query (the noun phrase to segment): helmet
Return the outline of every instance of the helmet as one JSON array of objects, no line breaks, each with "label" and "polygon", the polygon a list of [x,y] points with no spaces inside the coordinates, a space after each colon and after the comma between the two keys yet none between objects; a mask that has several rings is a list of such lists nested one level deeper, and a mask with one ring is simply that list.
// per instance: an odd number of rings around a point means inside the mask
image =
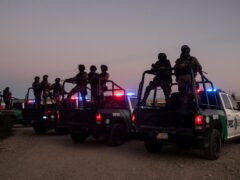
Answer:
[{"label": "helmet", "polygon": [[105,65],[101,65],[101,70],[103,71],[107,71],[108,69],[109,68]]},{"label": "helmet", "polygon": [[35,76],[34,80],[35,79],[36,80],[40,80],[40,77],[39,76]]},{"label": "helmet", "polygon": [[82,64],[81,64],[78,66],[79,70],[80,71],[84,71],[85,70],[85,66]]},{"label": "helmet", "polygon": [[61,82],[60,81],[60,78],[56,78],[55,81],[57,83]]},{"label": "helmet", "polygon": [[167,55],[164,53],[159,53],[158,55],[158,59],[161,60],[166,60],[167,59]]},{"label": "helmet", "polygon": [[93,65],[90,67],[90,71],[94,71],[94,73],[97,69],[95,65]]},{"label": "helmet", "polygon": [[48,75],[43,75],[43,79],[46,80],[48,77]]},{"label": "helmet", "polygon": [[185,45],[184,44],[181,48],[182,53],[190,53],[190,49],[189,46]]}]

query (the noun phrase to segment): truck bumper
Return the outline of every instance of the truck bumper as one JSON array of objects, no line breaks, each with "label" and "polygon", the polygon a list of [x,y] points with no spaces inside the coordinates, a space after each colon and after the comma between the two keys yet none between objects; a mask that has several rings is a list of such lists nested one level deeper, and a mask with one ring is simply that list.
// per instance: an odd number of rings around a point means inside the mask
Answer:
[{"label": "truck bumper", "polygon": [[[201,148],[206,147],[206,141],[205,137],[202,132],[200,134],[195,131],[191,128],[165,128],[161,127],[157,128],[142,126],[136,133],[137,139],[144,141],[147,138],[152,138],[158,140],[156,141],[165,142],[170,142],[179,144],[183,143],[184,144],[188,144],[197,148]],[[164,134],[166,138],[162,139],[158,139],[158,135],[160,134]]]}]

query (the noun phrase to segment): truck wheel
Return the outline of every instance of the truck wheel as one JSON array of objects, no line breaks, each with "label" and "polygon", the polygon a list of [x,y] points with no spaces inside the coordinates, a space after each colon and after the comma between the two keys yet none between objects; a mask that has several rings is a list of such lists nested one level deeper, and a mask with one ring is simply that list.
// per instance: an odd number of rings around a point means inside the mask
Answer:
[{"label": "truck wheel", "polygon": [[215,130],[211,130],[213,131],[208,135],[207,140],[208,147],[204,149],[204,154],[207,159],[211,160],[215,160],[219,158],[221,149],[221,139],[220,132],[218,130],[214,129]]},{"label": "truck wheel", "polygon": [[162,144],[154,142],[154,140],[149,138],[145,140],[144,143],[146,150],[150,153],[155,153],[161,151],[162,147]]},{"label": "truck wheel", "polygon": [[126,134],[126,129],[123,125],[119,124],[114,124],[111,129],[109,134],[107,138],[108,138],[107,140],[109,145],[112,146],[117,146],[121,145],[125,142],[126,136],[127,132]]},{"label": "truck wheel", "polygon": [[84,143],[86,140],[88,136],[86,134],[82,133],[71,133],[71,137],[73,141],[73,142],[78,143]]},{"label": "truck wheel", "polygon": [[33,128],[36,133],[40,134],[44,134],[46,131],[46,127],[42,126],[34,125]]},{"label": "truck wheel", "polygon": [[11,135],[13,130],[12,129],[14,125],[14,117],[9,116],[5,116],[4,118],[4,114],[2,119],[0,116],[0,138],[2,137],[6,137],[10,135]]}]

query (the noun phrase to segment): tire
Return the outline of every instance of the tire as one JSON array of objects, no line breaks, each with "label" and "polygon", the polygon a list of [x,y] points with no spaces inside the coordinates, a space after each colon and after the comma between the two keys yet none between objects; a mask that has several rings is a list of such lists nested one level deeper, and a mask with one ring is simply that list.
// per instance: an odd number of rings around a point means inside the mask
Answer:
[{"label": "tire", "polygon": [[43,126],[37,125],[33,125],[33,127],[34,131],[38,134],[44,134],[45,133],[47,128]]},{"label": "tire", "polygon": [[13,129],[12,129],[14,125],[14,117],[10,116],[1,116],[0,119],[0,139],[12,135]]},{"label": "tire", "polygon": [[124,125],[118,124],[113,124],[113,125],[107,138],[108,144],[108,145],[113,146],[117,146],[121,145],[125,142],[127,133],[126,134],[126,129]]},{"label": "tire", "polygon": [[151,153],[155,153],[161,151],[162,147],[162,144],[155,142],[154,139],[148,138],[144,141],[144,143],[145,147],[147,151],[147,152]]},{"label": "tire", "polygon": [[208,147],[204,148],[204,155],[207,159],[211,160],[215,160],[219,158],[220,157],[221,147],[221,139],[220,132],[218,130],[214,129],[215,130],[211,130],[213,131],[208,135],[207,140]]},{"label": "tire", "polygon": [[88,136],[86,134],[82,133],[77,133],[79,134],[75,133],[71,133],[71,137],[73,141],[73,142],[78,143],[84,143],[86,140]]},{"label": "tire", "polygon": [[4,122],[4,126],[3,126],[7,131],[11,131],[14,126],[15,118],[11,116],[6,116],[5,118],[4,116],[3,124]]}]

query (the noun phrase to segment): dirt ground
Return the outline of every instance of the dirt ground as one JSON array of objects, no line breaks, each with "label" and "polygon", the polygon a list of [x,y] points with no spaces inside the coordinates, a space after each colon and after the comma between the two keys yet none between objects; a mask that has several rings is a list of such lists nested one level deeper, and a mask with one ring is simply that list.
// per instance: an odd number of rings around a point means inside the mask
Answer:
[{"label": "dirt ground", "polygon": [[235,142],[227,143],[223,147],[220,159],[215,161],[211,161],[203,159],[200,151],[190,149],[180,149],[172,145],[164,147],[162,151],[156,154],[150,154],[146,152],[142,142],[133,140],[128,141],[123,145],[119,147],[109,147],[102,141],[90,139],[85,143],[81,144],[76,144],[72,142],[69,135],[62,136],[58,136],[51,132],[44,135],[36,135],[32,128],[16,127],[14,135],[0,142],[0,180],[8,180],[12,179],[17,180],[38,180],[42,179],[47,180],[73,180],[78,179],[85,180],[111,180],[115,179],[118,180],[122,179],[141,180],[161,179],[176,180],[174,179],[185,180],[213,179],[220,180],[220,179],[235,180],[240,179],[240,143]]}]

